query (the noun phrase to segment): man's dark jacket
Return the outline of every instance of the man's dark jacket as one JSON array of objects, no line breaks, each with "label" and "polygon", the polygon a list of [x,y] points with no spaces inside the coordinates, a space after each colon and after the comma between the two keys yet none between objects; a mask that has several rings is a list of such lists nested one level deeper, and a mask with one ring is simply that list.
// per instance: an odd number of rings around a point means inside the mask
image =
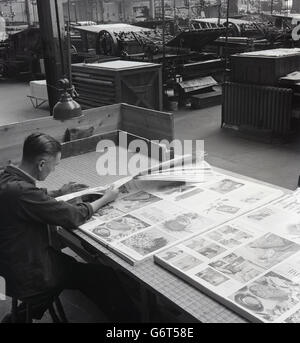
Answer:
[{"label": "man's dark jacket", "polygon": [[49,246],[48,225],[56,225],[73,230],[91,217],[92,211],[90,204],[84,203],[74,206],[65,202],[56,200],[48,195],[46,190],[36,187],[34,179],[24,173],[19,169],[9,165],[0,175],[0,276],[4,276],[6,283],[7,294],[17,296],[21,299],[25,297],[30,297],[56,287],[63,272],[59,258]]}]

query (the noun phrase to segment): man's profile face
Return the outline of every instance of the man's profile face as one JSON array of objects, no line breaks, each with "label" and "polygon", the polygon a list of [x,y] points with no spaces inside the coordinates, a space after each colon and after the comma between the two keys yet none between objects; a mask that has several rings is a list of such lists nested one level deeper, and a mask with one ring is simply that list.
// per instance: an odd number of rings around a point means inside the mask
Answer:
[{"label": "man's profile face", "polygon": [[55,171],[56,166],[60,163],[61,158],[61,154],[60,152],[55,155],[56,156],[51,156],[47,155],[42,157],[38,162],[38,175],[37,177],[38,181],[43,181],[47,178],[49,174]]}]

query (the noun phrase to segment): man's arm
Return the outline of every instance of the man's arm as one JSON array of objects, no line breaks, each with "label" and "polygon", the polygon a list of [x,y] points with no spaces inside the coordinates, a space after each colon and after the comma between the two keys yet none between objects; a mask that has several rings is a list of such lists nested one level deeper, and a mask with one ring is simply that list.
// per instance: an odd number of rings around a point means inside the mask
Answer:
[{"label": "man's arm", "polygon": [[60,189],[51,191],[48,191],[49,196],[54,198],[62,196],[67,194],[79,192],[80,191],[88,188],[88,186],[83,184],[79,184],[75,182],[70,182],[67,184],[63,185]]},{"label": "man's arm", "polygon": [[118,190],[113,190],[109,189],[100,199],[92,203],[82,203],[75,205],[73,205],[63,201],[59,201],[49,196],[45,190],[33,186],[23,191],[18,198],[18,209],[19,207],[18,215],[22,217],[23,220],[31,220],[51,225],[61,226],[70,229],[75,229],[86,222],[96,212],[102,207],[116,199],[118,195]]},{"label": "man's arm", "polygon": [[108,190],[107,190],[101,198],[90,204],[93,210],[93,213],[97,212],[100,208],[113,201],[116,199],[119,193],[119,191],[118,190],[110,189]]},{"label": "man's arm", "polygon": [[59,197],[63,195],[60,190],[59,188],[58,190],[56,190],[48,191],[48,195],[53,198],[55,198]]},{"label": "man's arm", "polygon": [[93,214],[93,207],[88,203],[81,203],[76,205],[72,205],[63,201],[58,201],[51,197],[43,190],[34,186],[22,190],[22,192],[17,198],[17,202],[18,210],[16,214],[22,218],[22,220],[40,222],[45,224],[61,226],[70,229],[74,229],[86,222]]}]

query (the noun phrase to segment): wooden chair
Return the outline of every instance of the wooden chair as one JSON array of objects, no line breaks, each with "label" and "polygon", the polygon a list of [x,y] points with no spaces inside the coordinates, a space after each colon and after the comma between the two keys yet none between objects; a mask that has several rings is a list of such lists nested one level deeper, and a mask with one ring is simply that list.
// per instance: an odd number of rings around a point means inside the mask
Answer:
[{"label": "wooden chair", "polygon": [[[68,323],[68,321],[59,297],[55,297],[52,303],[49,305],[48,310],[52,319],[53,323]],[[18,304],[19,300],[15,297],[13,297],[12,300],[12,309],[11,311],[12,323],[16,323],[18,320]],[[32,315],[32,311],[31,304],[25,303],[26,319],[25,323],[32,323],[33,320]]]}]

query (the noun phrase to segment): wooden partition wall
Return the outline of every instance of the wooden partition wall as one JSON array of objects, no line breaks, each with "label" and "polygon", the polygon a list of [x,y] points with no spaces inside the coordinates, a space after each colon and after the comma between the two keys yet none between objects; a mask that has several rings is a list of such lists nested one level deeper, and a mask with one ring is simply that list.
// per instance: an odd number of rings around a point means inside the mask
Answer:
[{"label": "wooden partition wall", "polygon": [[69,132],[76,129],[88,132],[90,136],[97,136],[115,131],[122,130],[134,135],[142,137],[151,140],[160,140],[164,139],[173,140],[174,132],[173,114],[146,109],[124,104],[117,104],[83,111],[83,116],[78,118],[62,121],[55,120],[51,117],[36,119],[0,126],[0,169],[11,163],[17,163],[21,160],[22,150],[22,146],[25,138],[33,132],[41,132],[46,133],[52,136],[62,143],[70,140]]}]

